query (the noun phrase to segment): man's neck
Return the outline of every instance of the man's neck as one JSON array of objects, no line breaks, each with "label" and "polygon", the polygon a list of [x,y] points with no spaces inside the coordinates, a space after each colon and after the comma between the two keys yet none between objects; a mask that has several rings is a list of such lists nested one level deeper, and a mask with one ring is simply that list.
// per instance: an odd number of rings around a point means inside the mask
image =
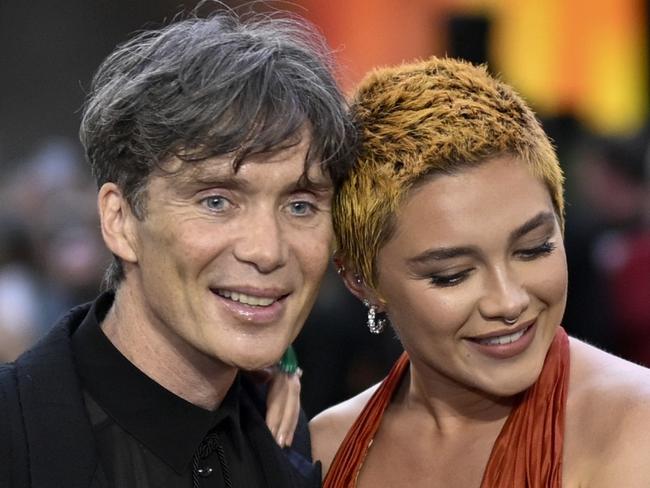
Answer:
[{"label": "man's neck", "polygon": [[150,320],[138,305],[138,301],[127,288],[121,287],[116,293],[114,302],[101,324],[103,332],[111,342],[129,361],[150,378],[169,391],[191,403],[207,410],[215,410],[221,403],[233,383],[238,370],[197,350],[161,325],[152,324]]}]

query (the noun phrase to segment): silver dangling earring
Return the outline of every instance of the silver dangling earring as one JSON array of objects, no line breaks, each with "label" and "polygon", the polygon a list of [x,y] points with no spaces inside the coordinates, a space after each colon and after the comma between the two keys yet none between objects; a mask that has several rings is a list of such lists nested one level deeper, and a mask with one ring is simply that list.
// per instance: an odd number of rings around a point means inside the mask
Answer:
[{"label": "silver dangling earring", "polygon": [[363,302],[366,307],[368,307],[367,326],[369,330],[372,334],[380,334],[383,330],[385,326],[386,320],[384,319],[376,319],[376,305],[371,305],[367,299],[364,299]]}]

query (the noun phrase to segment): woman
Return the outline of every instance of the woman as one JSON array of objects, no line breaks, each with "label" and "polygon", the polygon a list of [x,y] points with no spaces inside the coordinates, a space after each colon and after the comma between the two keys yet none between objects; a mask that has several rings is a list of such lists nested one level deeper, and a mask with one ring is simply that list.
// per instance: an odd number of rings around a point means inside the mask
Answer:
[{"label": "woman", "polygon": [[568,337],[560,326],[566,300],[566,263],[563,245],[563,177],[554,150],[531,110],[511,88],[491,77],[485,69],[452,59],[435,59],[374,72],[360,85],[352,106],[362,138],[356,166],[335,199],[333,215],[338,242],[337,264],[348,288],[369,307],[368,327],[377,333],[388,318],[406,350],[384,382],[317,416],[311,423],[314,458],[322,460],[326,488],[339,487],[650,487],[650,371]]}]

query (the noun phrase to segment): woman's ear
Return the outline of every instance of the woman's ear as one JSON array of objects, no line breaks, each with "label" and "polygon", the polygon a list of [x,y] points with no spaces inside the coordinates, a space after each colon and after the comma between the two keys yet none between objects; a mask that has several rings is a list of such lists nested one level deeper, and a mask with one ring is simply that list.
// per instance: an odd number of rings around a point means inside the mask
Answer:
[{"label": "woman's ear", "polygon": [[344,262],[339,255],[335,254],[333,261],[338,274],[339,274],[348,290],[361,301],[376,306],[380,312],[384,302],[378,298],[374,290],[367,285],[359,273],[353,269],[347,268]]},{"label": "woman's ear", "polygon": [[112,253],[124,261],[133,263],[137,263],[137,249],[135,245],[134,224],[133,220],[137,218],[133,214],[129,205],[118,186],[114,183],[105,183],[100,189],[98,193],[98,206],[101,230],[104,242]]}]

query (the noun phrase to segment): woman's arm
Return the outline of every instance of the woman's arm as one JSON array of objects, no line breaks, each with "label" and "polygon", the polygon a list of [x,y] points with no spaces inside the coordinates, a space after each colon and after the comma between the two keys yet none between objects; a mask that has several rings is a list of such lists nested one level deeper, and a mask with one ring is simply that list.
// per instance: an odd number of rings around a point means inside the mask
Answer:
[{"label": "woman's arm", "polygon": [[312,419],[309,424],[312,446],[313,459],[321,461],[322,465],[322,475],[326,475],[340,445],[351,427],[378,386],[374,385],[358,395],[344,402],[327,409]]}]

